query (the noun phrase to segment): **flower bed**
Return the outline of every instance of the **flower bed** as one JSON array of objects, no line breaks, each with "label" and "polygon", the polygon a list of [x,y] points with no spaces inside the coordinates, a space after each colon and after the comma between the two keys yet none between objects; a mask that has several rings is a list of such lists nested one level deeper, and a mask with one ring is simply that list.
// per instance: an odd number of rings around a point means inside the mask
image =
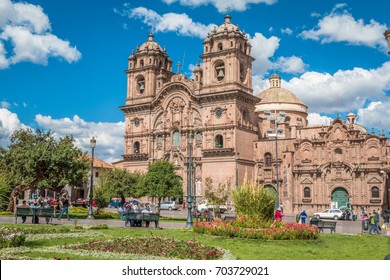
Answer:
[{"label": "flower bed", "polygon": [[204,260],[210,260],[223,259],[225,252],[221,249],[211,246],[205,246],[193,241],[185,241],[159,237],[152,237],[128,238],[123,238],[112,240],[91,241],[87,243],[65,246],[66,249],[81,250],[90,250],[102,252],[109,252],[127,254],[134,254],[160,257],[168,259],[181,259]]},{"label": "flower bed", "polygon": [[0,248],[12,247],[23,246],[23,245],[25,241],[25,236],[23,232],[19,229],[13,228],[0,228]]},{"label": "flower bed", "polygon": [[[194,232],[208,235],[228,237],[232,238],[234,237],[265,240],[296,240],[298,239],[303,240],[318,239],[318,228],[313,226],[300,224],[279,222],[273,223],[268,227],[260,228],[256,227],[256,223],[245,223],[245,221],[235,220],[233,221],[225,221],[203,222],[197,222],[194,227]],[[241,226],[246,225],[247,227]]]}]

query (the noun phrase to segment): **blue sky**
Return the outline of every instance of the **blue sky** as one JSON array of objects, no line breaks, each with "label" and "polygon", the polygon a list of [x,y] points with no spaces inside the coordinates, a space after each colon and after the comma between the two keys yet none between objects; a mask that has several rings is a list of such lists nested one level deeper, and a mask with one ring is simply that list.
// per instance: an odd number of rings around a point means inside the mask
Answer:
[{"label": "blue sky", "polygon": [[184,72],[189,76],[202,51],[202,41],[213,26],[222,24],[227,5],[233,22],[248,34],[252,47],[252,54],[255,58],[253,83],[256,94],[268,87],[267,77],[275,71],[283,78],[282,86],[292,91],[309,106],[309,120],[311,124],[326,124],[339,113],[342,118],[351,111],[358,115],[358,121],[368,129],[389,131],[390,123],[390,59],[383,33],[390,25],[389,0],[379,0],[372,2],[353,0],[344,1],[280,0],[160,0],[140,1],[103,0],[99,1],[56,0],[16,1],[0,0],[0,145],[7,147],[9,135],[16,129],[28,127],[54,130],[58,136],[73,134],[79,147],[88,149],[91,136],[97,137],[96,155],[107,161],[119,160],[123,152],[123,113],[117,108],[125,103],[127,58],[136,47],[146,41],[148,33],[152,30],[158,43],[166,48],[175,65],[180,60],[184,65]]}]

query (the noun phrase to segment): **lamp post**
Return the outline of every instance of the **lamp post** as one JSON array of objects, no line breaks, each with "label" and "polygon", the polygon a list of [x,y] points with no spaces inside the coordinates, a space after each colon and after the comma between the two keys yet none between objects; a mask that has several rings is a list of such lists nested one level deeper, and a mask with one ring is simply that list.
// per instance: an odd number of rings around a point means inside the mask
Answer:
[{"label": "lamp post", "polygon": [[275,156],[276,154],[275,171],[276,175],[275,178],[275,182],[277,195],[276,208],[279,206],[279,174],[278,168],[279,170],[278,157],[278,136],[283,136],[281,137],[285,136],[282,134],[283,130],[282,128],[278,128],[278,124],[285,121],[285,112],[281,111],[280,110],[279,115],[274,116],[270,116],[270,111],[265,111],[265,115],[268,115],[267,119],[275,122],[275,131],[271,128],[267,129],[267,133],[268,137],[273,138],[275,138]]},{"label": "lamp post", "polygon": [[189,151],[188,167],[187,190],[187,208],[188,212],[187,215],[186,228],[192,228],[193,224],[192,219],[192,215],[191,211],[192,207],[191,186],[192,180],[192,134],[190,131],[188,139]]},{"label": "lamp post", "polygon": [[238,176],[238,164],[239,154],[240,153],[236,152],[236,158],[235,156],[236,162],[236,181],[235,183],[237,189],[238,187],[238,181],[239,183]]},{"label": "lamp post", "polygon": [[388,52],[390,55],[390,29],[387,29],[384,34],[385,37],[388,45],[389,50]]},{"label": "lamp post", "polygon": [[93,202],[93,182],[94,170],[93,166],[94,158],[94,150],[96,146],[96,140],[93,136],[92,139],[91,138],[90,143],[92,151],[91,171],[90,180],[90,186],[89,203],[89,207],[87,219],[94,219],[93,212],[92,204]]},{"label": "lamp post", "polygon": [[197,209],[196,204],[196,163],[194,160],[193,169],[193,180],[192,184],[193,190],[193,213],[195,213]]}]

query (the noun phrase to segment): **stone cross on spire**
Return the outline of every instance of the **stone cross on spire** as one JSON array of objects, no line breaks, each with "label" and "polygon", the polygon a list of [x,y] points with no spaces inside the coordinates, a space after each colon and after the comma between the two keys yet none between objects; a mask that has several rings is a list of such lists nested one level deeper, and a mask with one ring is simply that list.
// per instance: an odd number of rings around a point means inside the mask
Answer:
[{"label": "stone cross on spire", "polygon": [[178,70],[178,74],[180,74],[180,68],[182,65],[180,62],[180,60],[176,65],[178,69],[177,72]]}]

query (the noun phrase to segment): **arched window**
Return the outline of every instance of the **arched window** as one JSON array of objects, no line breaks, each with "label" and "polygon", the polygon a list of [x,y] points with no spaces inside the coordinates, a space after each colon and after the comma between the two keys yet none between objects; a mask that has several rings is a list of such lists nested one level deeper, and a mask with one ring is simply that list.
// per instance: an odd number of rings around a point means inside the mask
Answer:
[{"label": "arched window", "polygon": [[265,156],[264,160],[265,162],[265,167],[271,167],[272,165],[272,155],[270,153],[266,153]]},{"label": "arched window", "polygon": [[140,66],[143,67],[144,65],[144,60],[142,58],[140,61]]},{"label": "arched window", "polygon": [[173,133],[173,146],[177,147],[180,146],[180,134],[178,130],[175,130]]},{"label": "arched window", "polygon": [[224,44],[220,43],[218,45],[218,50],[221,51],[223,50],[223,45]]},{"label": "arched window", "polygon": [[201,132],[197,132],[196,135],[196,141],[201,141],[202,140],[202,136]]},{"label": "arched window", "polygon": [[223,136],[221,135],[217,135],[215,138],[215,148],[223,148]]},{"label": "arched window", "polygon": [[143,76],[140,76],[137,81],[137,88],[139,93],[142,94],[144,92],[145,88],[145,80]]},{"label": "arched window", "polygon": [[140,144],[138,141],[134,143],[134,154],[139,154],[140,152]]},{"label": "arched window", "polygon": [[215,65],[215,76],[219,82],[220,81],[223,80],[225,76],[225,65],[223,61],[218,61]]},{"label": "arched window", "polygon": [[162,144],[162,137],[163,136],[159,135],[157,137],[157,144],[160,145]]},{"label": "arched window", "polygon": [[304,197],[305,198],[310,198],[311,196],[311,191],[309,187],[305,187],[303,191]]},{"label": "arched window", "polygon": [[377,187],[373,187],[371,190],[371,197],[374,198],[378,198],[380,197],[379,192],[379,188]]}]

